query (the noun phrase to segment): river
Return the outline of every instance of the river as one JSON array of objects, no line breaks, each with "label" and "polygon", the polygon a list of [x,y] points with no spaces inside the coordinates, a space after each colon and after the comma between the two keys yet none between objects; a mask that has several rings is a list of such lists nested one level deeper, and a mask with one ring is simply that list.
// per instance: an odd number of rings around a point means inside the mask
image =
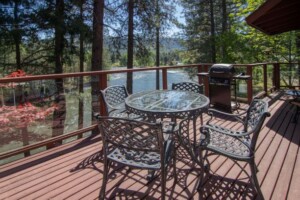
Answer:
[{"label": "river", "polygon": [[[147,90],[152,90],[156,89],[156,71],[142,71],[140,72],[134,72],[133,75],[133,93],[134,93]],[[168,75],[168,89],[171,89],[172,82],[173,83],[185,81],[191,81],[187,73],[186,73],[182,70],[168,70],[167,77]],[[114,85],[126,85],[126,73],[122,73],[118,74],[114,74],[110,75],[108,83],[109,86]],[[162,75],[160,72],[160,88],[162,88]]]}]

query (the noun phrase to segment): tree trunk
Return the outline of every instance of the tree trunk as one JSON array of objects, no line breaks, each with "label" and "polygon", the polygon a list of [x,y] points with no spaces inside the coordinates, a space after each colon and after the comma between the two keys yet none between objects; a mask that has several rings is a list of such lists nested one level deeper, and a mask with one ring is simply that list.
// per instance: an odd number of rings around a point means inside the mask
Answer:
[{"label": "tree trunk", "polygon": [[[64,39],[64,35],[65,31],[64,22],[64,0],[56,0],[56,8],[55,12],[56,16],[55,31],[55,53],[54,51],[55,59],[55,73],[59,74],[63,73],[63,59]],[[62,93],[63,91],[63,80],[61,79],[56,79],[57,88],[59,93]]]},{"label": "tree trunk", "polygon": [[[222,0],[222,34],[225,34],[227,31],[227,19],[228,21],[227,13],[226,0]],[[225,61],[226,63],[227,58],[226,60],[227,54],[227,48],[224,41],[223,42],[221,48],[222,57],[223,61]]]},{"label": "tree trunk", "polygon": [[298,77],[298,87],[300,84],[300,31],[297,31],[296,34],[296,52],[298,53],[296,53],[298,65],[298,73],[297,71]]},{"label": "tree trunk", "polygon": [[[29,134],[27,128],[27,123],[25,126],[20,128],[20,130],[22,137],[23,145],[24,147],[28,145],[29,145],[30,140],[29,137],[30,132]],[[30,156],[30,150],[24,152],[24,156],[26,157]]]},{"label": "tree trunk", "polygon": [[[84,34],[83,27],[84,23],[83,14],[83,8],[84,0],[81,0],[80,3],[80,20],[81,24],[80,31],[80,49],[79,56],[80,62],[79,71],[82,72],[84,71],[84,45],[83,47],[84,39]],[[83,109],[83,99],[81,98],[79,98],[79,112],[78,123],[78,127],[79,129],[83,128],[83,118],[84,114]],[[83,93],[83,77],[79,77],[79,94]],[[78,134],[78,138],[82,138],[82,134],[81,133],[79,136]]]},{"label": "tree trunk", "polygon": [[14,29],[13,36],[15,44],[16,61],[17,69],[22,69],[21,64],[21,57],[20,48],[21,38],[19,24],[19,15],[18,17],[19,11],[19,1],[15,1],[14,8]]},{"label": "tree trunk", "polygon": [[[127,56],[127,67],[128,69],[132,69],[133,67],[133,52],[134,45],[133,47],[134,37],[134,25],[133,21],[134,9],[134,0],[129,0],[128,7],[128,16],[129,14],[128,21],[128,37]],[[128,72],[127,75],[127,89],[130,94],[132,93],[132,90],[133,76],[132,72]]]},{"label": "tree trunk", "polygon": [[62,62],[63,57],[64,39],[64,0],[56,0],[56,9],[55,14],[56,14],[55,33],[55,53],[54,51],[55,57],[55,73],[62,73],[63,71],[63,60]]},{"label": "tree trunk", "polygon": [[[52,137],[57,137],[55,136],[63,135],[64,131],[64,125],[66,117],[66,98],[64,94],[63,93],[59,93],[61,94],[57,95],[55,101],[57,108],[53,113],[52,132]],[[62,144],[62,141],[58,141],[47,145],[47,149],[49,149],[58,146]]]},{"label": "tree trunk", "polygon": [[[64,20],[64,0],[56,0],[55,17],[56,15],[55,32],[55,53],[54,51],[55,59],[55,73],[59,74],[63,73],[63,60],[64,38],[65,31]],[[66,108],[65,103],[66,105],[63,87],[63,79],[56,79],[57,94],[56,98],[56,102],[61,105],[61,109],[57,112],[59,112],[58,116],[55,112],[53,115],[53,131],[52,133],[53,137],[60,135],[62,135],[64,131],[64,123],[66,115]],[[54,146],[56,146],[62,143],[62,141],[58,141],[57,143],[47,146],[50,148]],[[56,123],[58,120],[58,124]]]},{"label": "tree trunk", "polygon": [[[83,14],[83,4],[84,0],[81,0],[80,5],[80,20],[81,24],[80,31],[80,48],[79,46],[80,50],[79,55],[80,62],[79,71],[82,72],[84,71],[84,32],[83,27],[84,23]],[[82,93],[83,91],[83,77],[80,77],[79,92]]]},{"label": "tree trunk", "polygon": [[289,65],[289,72],[288,83],[289,85],[287,86],[291,88],[292,86],[292,63],[291,65],[292,59],[292,32],[289,32],[289,48],[288,46],[289,50],[289,61],[288,59]]},{"label": "tree trunk", "polygon": [[[156,66],[159,67],[160,65],[160,17],[159,13],[160,15],[158,0],[156,0]],[[159,90],[160,88],[160,77],[159,70],[156,70],[156,89]]]},{"label": "tree trunk", "polygon": [[102,60],[103,52],[103,27],[104,7],[104,0],[94,0],[93,17],[93,33],[92,52],[92,71],[96,71],[101,70],[103,69],[102,64],[103,64]]},{"label": "tree trunk", "polygon": [[211,25],[210,23],[211,27],[211,61],[212,63],[216,63],[216,55],[215,38],[215,31],[214,14],[214,9],[213,0],[211,0],[209,1],[210,5],[210,17]]},{"label": "tree trunk", "polygon": [[[103,65],[102,57],[103,59],[103,28],[104,6],[104,0],[94,0],[93,11],[93,32],[92,53],[92,69],[90,70],[95,71],[102,70],[103,68],[102,63]],[[99,82],[100,81],[98,77],[92,76],[91,84],[92,88],[92,111],[98,113],[100,113],[100,105],[98,97],[98,93],[100,89]],[[96,134],[96,131],[92,133]]]}]

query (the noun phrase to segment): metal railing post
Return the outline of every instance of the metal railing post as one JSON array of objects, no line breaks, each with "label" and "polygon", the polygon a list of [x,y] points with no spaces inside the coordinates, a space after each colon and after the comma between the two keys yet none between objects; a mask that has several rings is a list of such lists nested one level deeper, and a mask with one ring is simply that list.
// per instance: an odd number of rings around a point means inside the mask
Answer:
[{"label": "metal railing post", "polygon": [[[99,81],[99,86],[100,90],[102,90],[106,88],[107,86],[107,75],[106,73],[104,74],[100,74],[98,75]],[[104,103],[102,97],[101,99],[99,95],[98,103],[99,101],[100,113],[102,116],[107,115]]]},{"label": "metal railing post", "polygon": [[252,67],[251,65],[247,65],[247,69],[245,70],[248,72],[246,72],[251,78],[247,80],[247,91],[248,95],[247,100],[249,105],[252,101],[253,95],[253,88],[252,73]]},{"label": "metal railing post", "polygon": [[[202,68],[203,70],[203,65],[198,65],[197,68],[198,73],[202,73],[203,72]],[[198,83],[201,84],[203,83],[203,78],[200,76],[198,76]]]},{"label": "metal railing post", "polygon": [[167,74],[167,69],[163,68],[162,71],[162,77],[163,85],[163,89],[166,90],[168,89]]},{"label": "metal railing post", "polygon": [[[205,77],[203,82],[204,86],[205,93],[204,91],[205,96],[209,97],[209,88],[208,90],[209,86],[209,80],[208,79],[210,78],[206,77]],[[208,72],[208,65],[204,65],[204,72]]]}]

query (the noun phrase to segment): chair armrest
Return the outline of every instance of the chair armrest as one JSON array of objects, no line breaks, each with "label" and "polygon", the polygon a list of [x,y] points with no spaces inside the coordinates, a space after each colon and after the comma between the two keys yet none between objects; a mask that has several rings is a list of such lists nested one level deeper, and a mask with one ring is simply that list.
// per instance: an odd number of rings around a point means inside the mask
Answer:
[{"label": "chair armrest", "polygon": [[92,117],[96,119],[99,119],[100,115],[101,117],[100,113],[96,112],[92,112]]},{"label": "chair armrest", "polygon": [[243,124],[244,124],[244,117],[241,115],[243,115],[247,112],[245,112],[238,114],[232,114],[224,112],[214,109],[208,109],[208,115],[210,115],[210,119],[208,120],[207,124],[211,124],[210,123],[212,119],[214,114],[219,114],[224,115],[224,116],[233,118]]}]

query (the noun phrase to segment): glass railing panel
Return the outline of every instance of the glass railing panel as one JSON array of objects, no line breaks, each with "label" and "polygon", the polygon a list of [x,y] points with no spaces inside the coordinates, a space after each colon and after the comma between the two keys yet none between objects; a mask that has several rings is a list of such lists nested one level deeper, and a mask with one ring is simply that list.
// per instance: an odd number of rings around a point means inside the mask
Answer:
[{"label": "glass railing panel", "polygon": [[299,86],[300,78],[300,73],[299,64],[295,63],[291,63],[293,64],[280,64],[280,86],[282,87],[286,87],[291,88],[297,86]]},{"label": "glass railing panel", "polygon": [[269,89],[273,87],[273,83],[274,71],[274,66],[273,64],[269,64],[268,66],[267,64],[267,88]]},{"label": "glass railing panel", "polygon": [[[80,89],[79,78],[74,78],[62,79],[62,83],[59,83],[54,80],[42,80],[17,83],[9,83],[1,84],[0,91],[0,100],[1,104],[0,111],[0,153],[23,147],[24,146],[40,142],[50,138],[72,132],[81,128],[87,127],[92,124],[91,92],[91,88],[89,84],[85,84]],[[32,154],[44,149],[42,148],[28,152],[26,154]],[[78,138],[76,137],[61,142],[62,144]]]},{"label": "glass railing panel", "polygon": [[[232,90],[232,95],[236,95],[234,94],[236,93],[237,98],[247,98],[247,82],[245,80],[241,80],[238,79],[234,80],[236,84],[236,85],[237,86],[233,85]],[[242,66],[238,66],[236,67],[235,68],[235,75],[240,74],[246,74],[246,67]],[[237,91],[234,91],[235,90]]]},{"label": "glass railing panel", "polygon": [[257,65],[259,66],[254,66],[252,70],[252,81],[253,87],[252,85],[253,91],[253,96],[255,96],[259,93],[263,91],[264,86],[263,75],[263,66],[261,65]]}]

